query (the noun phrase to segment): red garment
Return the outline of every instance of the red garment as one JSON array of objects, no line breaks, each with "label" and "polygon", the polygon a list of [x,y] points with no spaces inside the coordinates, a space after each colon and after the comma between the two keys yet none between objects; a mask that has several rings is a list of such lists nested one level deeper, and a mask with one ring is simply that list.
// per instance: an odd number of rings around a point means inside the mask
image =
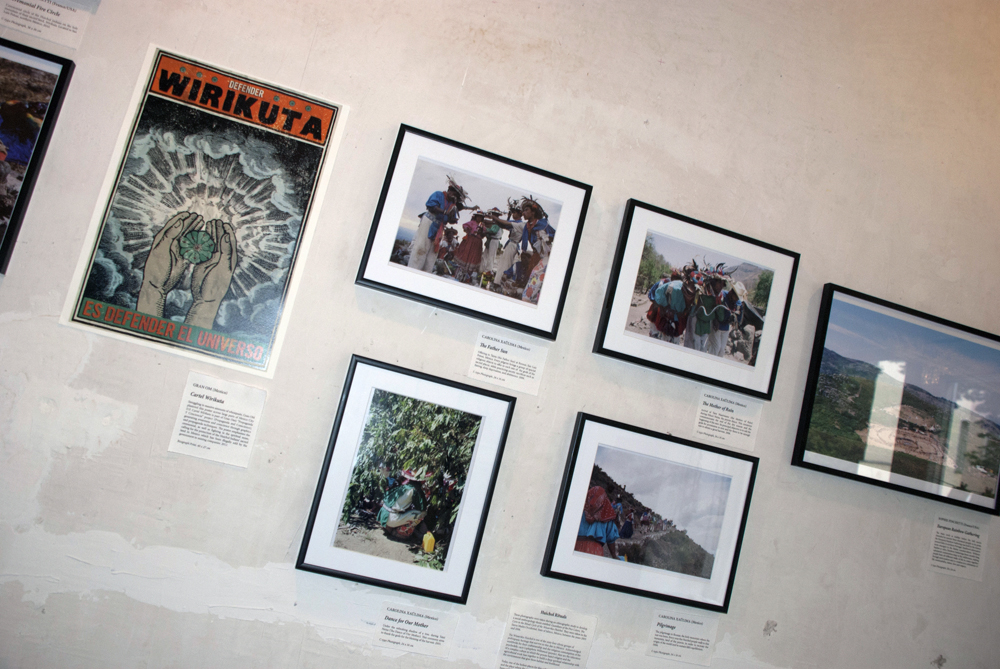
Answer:
[{"label": "red garment", "polygon": [[456,251],[454,256],[456,260],[471,269],[478,267],[481,262],[483,250],[483,245],[482,240],[483,232],[478,224],[469,222],[463,225],[466,234],[460,243]]},{"label": "red garment", "polygon": [[574,550],[577,551],[599,556],[604,556],[604,545],[595,539],[584,537],[578,537],[575,544]]},{"label": "red garment", "polygon": [[[654,302],[650,306],[646,315],[647,320],[653,324],[660,332],[670,337],[677,337],[683,335],[687,324],[687,312],[676,314],[667,310]],[[676,321],[672,316],[676,315]]]},{"label": "red garment", "polygon": [[434,239],[434,253],[439,253],[440,245],[444,236],[446,225],[442,224],[439,228],[436,235]]},{"label": "red garment", "polygon": [[584,508],[584,516],[587,522],[591,523],[600,522],[606,522],[615,519],[616,513],[603,488],[599,486],[593,486],[588,490]]}]

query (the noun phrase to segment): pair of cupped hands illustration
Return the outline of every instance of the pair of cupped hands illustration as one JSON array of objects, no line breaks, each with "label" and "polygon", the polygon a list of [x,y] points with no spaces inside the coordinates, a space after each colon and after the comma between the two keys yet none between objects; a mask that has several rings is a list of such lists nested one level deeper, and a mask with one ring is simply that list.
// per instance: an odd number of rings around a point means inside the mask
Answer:
[{"label": "pair of cupped hands illustration", "polygon": [[228,290],[238,263],[238,255],[235,231],[232,225],[217,219],[206,221],[202,216],[192,212],[182,212],[172,216],[156,234],[144,267],[143,277],[137,305],[137,311],[162,318],[168,293],[175,289],[187,270],[191,267],[191,291],[193,302],[185,318],[185,323],[206,329],[212,329],[220,305]]}]

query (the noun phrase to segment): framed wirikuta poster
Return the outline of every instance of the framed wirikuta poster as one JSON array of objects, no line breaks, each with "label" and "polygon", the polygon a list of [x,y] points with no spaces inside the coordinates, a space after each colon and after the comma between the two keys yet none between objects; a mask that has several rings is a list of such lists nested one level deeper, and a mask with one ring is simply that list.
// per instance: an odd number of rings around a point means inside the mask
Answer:
[{"label": "framed wirikuta poster", "polygon": [[772,397],[799,258],[797,253],[635,200],[628,200],[593,352],[768,400]]},{"label": "framed wirikuta poster", "polygon": [[6,273],[15,242],[26,211],[42,160],[74,66],[72,61],[0,38],[0,274]]},{"label": "framed wirikuta poster", "polygon": [[364,358],[353,356],[296,565],[298,569],[464,604],[467,599],[515,401],[504,395]]},{"label": "framed wirikuta poster", "polygon": [[1000,337],[832,284],[825,285],[792,464],[997,515],[1000,474]]},{"label": "framed wirikuta poster", "polygon": [[552,340],[556,336],[592,187],[513,160],[403,125],[398,135],[356,283]]},{"label": "framed wirikuta poster", "polygon": [[343,125],[343,108],[178,55],[151,48],[145,75],[136,90],[131,118],[120,139],[120,160],[110,171],[92,226],[92,246],[85,250],[64,319],[134,342],[141,342],[239,369],[272,374],[298,279],[296,268],[305,254],[332,155]]},{"label": "framed wirikuta poster", "polygon": [[728,611],[758,463],[757,458],[582,413],[578,415],[541,574],[550,577],[721,612]]}]

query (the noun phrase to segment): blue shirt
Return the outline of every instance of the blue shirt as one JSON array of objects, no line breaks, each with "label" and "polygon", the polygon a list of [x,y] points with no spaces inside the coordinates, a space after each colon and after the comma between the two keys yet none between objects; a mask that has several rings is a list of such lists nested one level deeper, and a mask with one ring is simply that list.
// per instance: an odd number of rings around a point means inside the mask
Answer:
[{"label": "blue shirt", "polygon": [[425,206],[429,209],[420,216],[429,216],[432,221],[427,237],[431,239],[436,237],[438,230],[445,219],[444,215],[434,214],[428,210],[433,206],[443,210],[448,209],[448,204],[444,192],[436,191],[428,198]]},{"label": "blue shirt", "polygon": [[550,241],[554,240],[555,229],[550,226],[547,217],[536,221],[528,235],[522,235],[521,244],[521,249],[526,252],[530,247],[534,247],[538,240],[538,233],[544,231],[547,235]]},{"label": "blue shirt", "polygon": [[[662,307],[669,308],[675,311],[680,312],[684,311],[683,284],[682,280],[673,280],[675,281],[662,282],[656,287],[654,301]],[[669,302],[668,299],[668,290],[669,292]]]},{"label": "blue shirt", "polygon": [[610,521],[590,523],[586,522],[586,517],[582,513],[580,527],[578,532],[578,536],[592,538],[604,544],[612,542],[619,538],[619,532],[617,526],[614,521]]},{"label": "blue shirt", "polygon": [[[723,321],[720,321],[718,328],[719,330],[726,331],[730,329],[730,325],[734,318],[736,313],[738,312],[742,305],[742,300],[737,300],[733,306],[730,316]],[[720,303],[724,304],[728,307],[729,306],[726,302],[726,298],[729,292],[730,291],[722,291]]]}]

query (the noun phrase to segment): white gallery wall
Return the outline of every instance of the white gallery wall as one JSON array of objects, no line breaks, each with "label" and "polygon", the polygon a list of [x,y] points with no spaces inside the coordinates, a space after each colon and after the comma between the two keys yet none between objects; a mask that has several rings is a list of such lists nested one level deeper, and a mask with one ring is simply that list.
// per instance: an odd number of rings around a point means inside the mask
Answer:
[{"label": "white gallery wall", "polygon": [[[0,667],[431,667],[493,667],[512,597],[525,598],[599,617],[590,667],[681,667],[645,656],[648,627],[661,602],[543,578],[538,574],[577,411],[691,438],[698,384],[590,353],[625,203],[632,197],[802,253],[773,400],[764,406],[756,449],[760,466],[730,608],[720,619],[714,668],[1000,667],[1000,527],[990,516],[789,466],[823,283],[833,282],[991,332],[1000,332],[997,158],[1000,154],[1000,6],[994,2],[686,2],[290,1],[277,3],[103,0],[76,52],[8,32],[6,37],[73,58],[77,65],[0,294]],[[464,382],[478,331],[516,333],[353,285],[397,131],[402,122],[594,185],[558,338],[550,344],[539,395],[519,395],[468,604],[456,606],[293,569],[351,354],[356,353]],[[59,318],[126,112],[149,43],[350,107],[273,380],[260,378],[60,325]],[[268,395],[250,466],[245,470],[166,452],[184,385],[191,370],[267,389]],[[373,649],[371,623],[386,600],[456,612],[461,617],[451,656],[446,660]],[[986,524],[991,532],[983,583],[927,571],[933,521],[941,513]]]}]

